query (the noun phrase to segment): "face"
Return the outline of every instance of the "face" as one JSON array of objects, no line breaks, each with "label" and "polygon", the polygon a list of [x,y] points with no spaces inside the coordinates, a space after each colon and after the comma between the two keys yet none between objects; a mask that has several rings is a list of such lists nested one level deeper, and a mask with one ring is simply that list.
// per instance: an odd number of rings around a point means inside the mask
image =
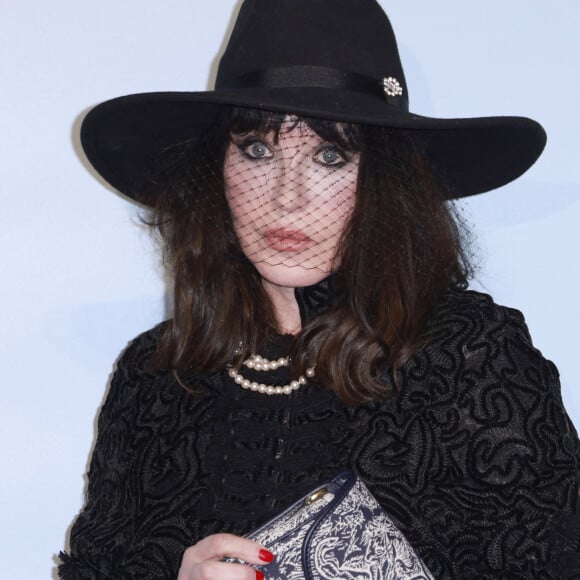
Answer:
[{"label": "face", "polygon": [[232,215],[236,234],[244,254],[254,265],[264,280],[272,284],[285,287],[300,287],[315,284],[329,275],[336,267],[339,259],[336,255],[339,240],[354,207],[360,154],[346,151],[336,144],[326,141],[304,123],[287,116],[278,132],[233,134],[226,151],[224,166],[225,191]]}]

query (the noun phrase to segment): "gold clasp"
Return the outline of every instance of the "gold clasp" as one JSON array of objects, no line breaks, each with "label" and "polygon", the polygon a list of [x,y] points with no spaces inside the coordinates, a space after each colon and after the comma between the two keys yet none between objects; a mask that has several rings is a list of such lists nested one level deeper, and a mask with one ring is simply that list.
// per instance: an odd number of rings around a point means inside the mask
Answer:
[{"label": "gold clasp", "polygon": [[323,498],[326,494],[327,492],[327,488],[322,488],[312,493],[311,495],[307,497],[305,501],[305,505],[308,506]]}]

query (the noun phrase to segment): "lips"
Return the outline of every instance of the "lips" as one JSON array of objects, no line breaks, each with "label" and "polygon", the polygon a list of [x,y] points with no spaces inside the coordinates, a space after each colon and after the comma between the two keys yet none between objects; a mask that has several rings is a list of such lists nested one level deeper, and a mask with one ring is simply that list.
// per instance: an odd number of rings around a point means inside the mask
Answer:
[{"label": "lips", "polygon": [[314,243],[311,238],[299,230],[283,228],[273,228],[263,232],[263,237],[267,245],[274,250],[282,252],[301,252],[311,247]]}]

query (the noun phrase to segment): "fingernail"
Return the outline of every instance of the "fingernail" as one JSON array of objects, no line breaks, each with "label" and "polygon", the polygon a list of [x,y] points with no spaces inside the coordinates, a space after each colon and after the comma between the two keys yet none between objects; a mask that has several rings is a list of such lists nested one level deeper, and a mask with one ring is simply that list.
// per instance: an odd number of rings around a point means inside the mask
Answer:
[{"label": "fingernail", "polygon": [[264,580],[265,576],[264,575],[261,571],[256,571],[256,580]]},{"label": "fingernail", "polygon": [[265,549],[260,549],[259,554],[259,558],[264,562],[268,563],[272,562],[275,558],[274,554],[273,554],[269,551]]}]

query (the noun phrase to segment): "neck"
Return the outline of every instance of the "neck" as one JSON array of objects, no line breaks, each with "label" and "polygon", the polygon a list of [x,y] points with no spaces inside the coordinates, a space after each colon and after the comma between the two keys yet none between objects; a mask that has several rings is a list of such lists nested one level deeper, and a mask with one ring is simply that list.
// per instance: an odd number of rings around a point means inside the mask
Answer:
[{"label": "neck", "polygon": [[302,327],[299,307],[295,297],[294,288],[279,286],[263,280],[264,288],[270,299],[273,306],[280,334],[298,334]]}]

